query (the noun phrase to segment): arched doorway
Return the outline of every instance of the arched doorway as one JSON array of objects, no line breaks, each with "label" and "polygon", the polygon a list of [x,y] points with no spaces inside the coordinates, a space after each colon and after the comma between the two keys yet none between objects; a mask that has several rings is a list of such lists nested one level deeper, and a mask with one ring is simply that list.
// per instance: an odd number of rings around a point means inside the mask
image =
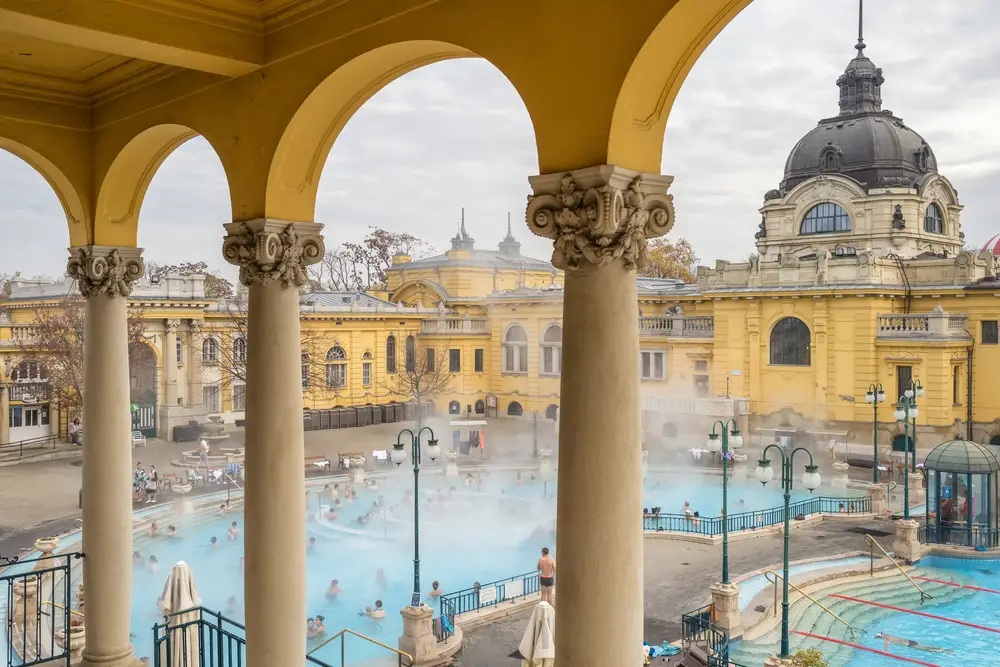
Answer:
[{"label": "arched doorway", "polygon": [[512,402],[508,405],[507,414],[509,416],[518,416],[518,417],[523,415],[523,409],[520,403],[516,402]]},{"label": "arched doorway", "polygon": [[474,410],[476,414],[485,414],[485,402],[481,399],[476,401]]},{"label": "arched doorway", "polygon": [[140,432],[147,437],[156,437],[156,414],[158,378],[156,354],[148,344],[142,343],[132,343],[129,347],[130,398],[131,430]]},{"label": "arched doorway", "polygon": [[559,411],[559,407],[554,404],[550,404],[546,409],[545,416],[547,419],[555,421],[558,417]]},{"label": "arched doorway", "polygon": [[892,446],[893,451],[908,451],[912,453],[914,450],[914,445],[912,436],[908,436],[903,434],[898,434],[893,437]]}]

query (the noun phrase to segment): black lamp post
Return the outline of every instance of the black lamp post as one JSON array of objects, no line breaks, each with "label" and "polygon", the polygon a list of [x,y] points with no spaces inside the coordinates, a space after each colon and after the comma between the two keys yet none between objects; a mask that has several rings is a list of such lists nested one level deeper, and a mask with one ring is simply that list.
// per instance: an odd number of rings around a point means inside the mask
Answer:
[{"label": "black lamp post", "polygon": [[877,416],[878,404],[886,400],[886,396],[883,387],[880,383],[872,383],[866,394],[866,402],[873,405],[873,483],[878,483],[879,479],[878,438],[877,434],[878,422]]},{"label": "black lamp post", "polygon": [[[737,422],[733,417],[724,422],[720,420],[714,423],[706,446],[712,454],[721,452],[723,472],[723,497],[722,506],[723,518],[722,565],[722,584],[729,584],[728,541],[728,498],[727,494],[728,480],[727,468],[730,446],[734,450],[740,448],[744,442],[740,433]],[[716,431],[717,427],[721,429],[721,437]]]},{"label": "black lamp post", "polygon": [[[915,399],[915,392],[908,388],[898,402],[894,414],[895,419],[904,423],[904,465],[903,469],[904,479],[904,520],[910,520],[909,505],[909,467],[908,459],[911,443],[909,429],[911,416],[914,422],[919,413]],[[915,445],[912,458],[916,458]]]},{"label": "black lamp post", "polygon": [[432,461],[440,456],[441,449],[431,427],[423,427],[415,434],[409,429],[404,429],[398,434],[391,453],[391,459],[399,467],[405,460],[404,444],[402,438],[404,433],[409,434],[411,441],[411,457],[413,465],[414,485],[414,571],[412,606],[419,606],[420,602],[419,557],[419,491],[418,482],[421,457],[421,447],[420,436],[426,430],[430,435],[427,445],[427,453]]},{"label": "black lamp post", "polygon": [[777,450],[781,460],[781,483],[784,494],[784,537],[782,618],[781,631],[781,647],[780,658],[785,659],[789,658],[789,627],[788,623],[789,601],[789,545],[790,523],[790,496],[793,485],[793,463],[795,455],[803,451],[809,458],[809,462],[802,477],[803,486],[811,492],[820,486],[821,479],[811,453],[807,449],[800,447],[786,454],[780,446],[773,444],[765,448],[755,473],[756,479],[765,485],[774,477],[774,472],[767,457],[767,451],[773,448]]}]

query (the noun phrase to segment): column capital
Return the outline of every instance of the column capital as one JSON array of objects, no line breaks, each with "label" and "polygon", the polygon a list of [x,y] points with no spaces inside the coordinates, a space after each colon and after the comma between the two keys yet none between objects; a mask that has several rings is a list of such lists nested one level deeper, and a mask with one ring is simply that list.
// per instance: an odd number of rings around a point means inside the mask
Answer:
[{"label": "column capital", "polygon": [[204,325],[204,320],[191,319],[189,322],[189,327],[191,332],[196,335],[200,334]]},{"label": "column capital", "polygon": [[675,215],[672,196],[666,193],[673,180],[672,176],[637,172],[613,165],[600,165],[568,172],[541,175],[529,178],[534,194],[529,196],[526,214],[528,227],[537,235],[552,239],[555,246],[551,262],[558,268],[570,271],[588,265],[604,266],[619,258],[628,269],[643,268],[647,259],[647,239],[666,234],[673,226]]},{"label": "column capital", "polygon": [[308,282],[306,267],[321,260],[325,251],[324,239],[321,234],[323,224],[304,222],[293,222],[262,219],[225,224],[227,235],[223,243],[223,255],[227,261],[240,267],[240,282],[248,287],[254,284],[267,285],[277,281],[284,287],[300,287]]},{"label": "column capital", "polygon": [[166,319],[164,322],[167,333],[171,334],[175,334],[179,330],[180,324],[180,319]]},{"label": "column capital", "polygon": [[70,256],[67,265],[67,274],[76,281],[81,294],[85,297],[101,295],[127,297],[131,294],[133,286],[144,273],[144,265],[142,257],[142,249],[131,247],[115,247],[91,245],[69,248]]}]

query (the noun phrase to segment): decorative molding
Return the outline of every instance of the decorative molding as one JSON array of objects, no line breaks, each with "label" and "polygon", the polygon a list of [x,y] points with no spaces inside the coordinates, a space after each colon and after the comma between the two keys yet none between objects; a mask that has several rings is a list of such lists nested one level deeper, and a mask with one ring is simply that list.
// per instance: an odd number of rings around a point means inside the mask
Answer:
[{"label": "decorative molding", "polygon": [[165,328],[168,334],[172,335],[177,333],[179,329],[180,325],[180,319],[165,319]]},{"label": "decorative molding", "polygon": [[71,247],[67,268],[67,275],[75,280],[82,295],[88,298],[93,296],[104,295],[111,297],[127,297],[131,294],[134,283],[144,274],[144,264],[141,256],[142,250],[138,248],[99,246],[91,246]]},{"label": "decorative molding", "polygon": [[300,287],[308,283],[306,267],[321,260],[326,249],[321,232],[323,225],[316,223],[288,222],[263,219],[256,219],[248,222],[238,222],[225,225],[228,234],[223,243],[223,255],[229,263],[240,266],[240,282],[247,287],[257,284],[266,286],[278,281],[283,287]]},{"label": "decorative molding", "polygon": [[645,174],[610,165],[601,165],[568,173],[537,176],[530,179],[535,194],[529,197],[526,213],[527,224],[535,234],[552,239],[555,247],[552,258],[553,265],[563,270],[578,269],[585,265],[603,266],[620,259],[629,270],[644,267],[647,259],[647,239],[665,234],[672,228],[675,216],[672,196],[666,193],[674,177],[655,174]]},{"label": "decorative molding", "polygon": [[193,335],[200,335],[205,324],[204,320],[192,319],[188,321],[190,330]]}]

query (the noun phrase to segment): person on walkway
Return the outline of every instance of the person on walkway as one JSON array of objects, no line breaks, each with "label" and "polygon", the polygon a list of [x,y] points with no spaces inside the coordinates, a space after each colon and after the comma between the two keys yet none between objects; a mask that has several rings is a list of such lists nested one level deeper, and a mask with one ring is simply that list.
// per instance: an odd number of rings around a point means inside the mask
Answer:
[{"label": "person on walkway", "polygon": [[549,548],[543,547],[541,551],[542,555],[537,564],[537,569],[539,572],[539,580],[541,597],[541,601],[552,604],[552,594],[554,586],[554,579],[556,567],[556,562],[549,554]]},{"label": "person on walkway", "polygon": [[79,418],[75,418],[69,427],[69,433],[70,443],[74,445],[80,445],[80,435],[82,430],[81,421]]},{"label": "person on walkway", "polygon": [[158,489],[158,484],[159,480],[157,472],[154,465],[151,464],[145,491],[147,496],[146,501],[147,504],[156,502],[156,496]]}]

